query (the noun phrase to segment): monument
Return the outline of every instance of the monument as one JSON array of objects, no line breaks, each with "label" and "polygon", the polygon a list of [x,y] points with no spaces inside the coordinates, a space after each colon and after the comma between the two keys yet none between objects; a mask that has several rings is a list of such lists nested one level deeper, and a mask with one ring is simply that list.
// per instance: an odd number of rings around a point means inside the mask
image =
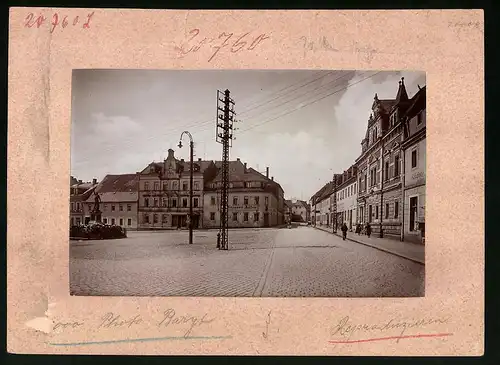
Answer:
[{"label": "monument", "polygon": [[100,207],[101,199],[98,193],[95,190],[94,195],[95,196],[94,201],[95,201],[93,209],[91,212],[91,221],[101,222],[101,216],[102,212],[100,211]]}]

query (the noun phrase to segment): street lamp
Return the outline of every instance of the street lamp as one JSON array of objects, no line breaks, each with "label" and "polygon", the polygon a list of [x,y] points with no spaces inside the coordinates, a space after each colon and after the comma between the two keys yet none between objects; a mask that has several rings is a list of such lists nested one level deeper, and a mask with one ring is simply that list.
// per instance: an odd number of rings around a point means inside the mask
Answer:
[{"label": "street lamp", "polygon": [[193,186],[193,153],[194,145],[192,135],[187,131],[181,132],[180,140],[178,146],[180,148],[182,148],[182,139],[185,134],[189,137],[190,141],[190,177],[189,200],[189,217],[188,215],[189,223],[188,221],[189,229],[189,244],[193,244]]}]

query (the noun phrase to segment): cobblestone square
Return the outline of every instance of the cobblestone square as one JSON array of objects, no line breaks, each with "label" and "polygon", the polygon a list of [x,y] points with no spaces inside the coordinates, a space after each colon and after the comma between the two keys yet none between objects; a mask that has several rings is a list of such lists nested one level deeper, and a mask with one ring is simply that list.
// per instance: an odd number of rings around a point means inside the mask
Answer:
[{"label": "cobblestone square", "polygon": [[80,241],[70,241],[70,291],[72,295],[111,296],[209,296],[232,297],[411,297],[424,295],[424,265],[350,241],[345,241],[334,235],[309,227],[300,226],[292,229],[241,229],[229,230],[229,251],[216,250],[216,230],[194,231],[194,244],[188,245],[188,231],[128,232],[128,238],[116,240]]}]

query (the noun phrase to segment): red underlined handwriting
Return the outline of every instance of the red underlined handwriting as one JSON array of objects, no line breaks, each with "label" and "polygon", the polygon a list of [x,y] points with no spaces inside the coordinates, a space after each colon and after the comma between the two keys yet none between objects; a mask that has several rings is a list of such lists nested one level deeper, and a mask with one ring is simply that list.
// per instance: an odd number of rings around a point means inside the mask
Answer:
[{"label": "red underlined handwriting", "polygon": [[251,32],[237,35],[233,33],[222,32],[215,37],[207,37],[200,36],[200,29],[196,28],[189,31],[186,40],[180,45],[176,45],[175,49],[180,57],[182,57],[190,53],[195,53],[204,47],[210,49],[211,52],[207,62],[210,62],[218,55],[221,50],[226,49],[232,53],[237,53],[243,51],[252,51],[265,40],[270,39],[270,36],[264,33],[251,35]]},{"label": "red underlined handwriting", "polygon": [[329,343],[336,344],[343,344],[358,343],[371,342],[389,340],[399,340],[401,339],[420,338],[445,337],[454,335],[451,333],[440,333],[436,334],[418,334],[414,335],[396,336],[384,337],[376,338],[372,338],[357,340],[340,340],[336,341],[334,340],[330,340]]},{"label": "red underlined handwriting", "polygon": [[91,26],[91,22],[94,15],[94,11],[83,16],[69,16],[55,12],[48,18],[42,14],[36,15],[33,13],[29,13],[26,17],[24,21],[24,28],[39,28],[45,24],[45,25],[49,27],[50,33],[53,33],[57,28],[64,29],[68,27],[76,27],[84,29],[89,29]]}]

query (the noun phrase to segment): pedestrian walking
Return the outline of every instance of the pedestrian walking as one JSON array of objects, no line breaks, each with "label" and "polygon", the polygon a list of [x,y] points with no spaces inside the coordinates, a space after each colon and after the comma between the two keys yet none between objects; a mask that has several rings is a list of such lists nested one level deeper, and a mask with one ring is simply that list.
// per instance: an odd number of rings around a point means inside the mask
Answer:
[{"label": "pedestrian walking", "polygon": [[366,226],[366,233],[369,238],[371,234],[371,227],[369,223],[367,223]]},{"label": "pedestrian walking", "polygon": [[347,236],[347,232],[348,228],[345,222],[344,222],[341,228],[343,240],[345,240]]},{"label": "pedestrian walking", "polygon": [[356,226],[356,231],[355,231],[359,236],[361,233],[362,228],[360,223],[357,223]]}]

